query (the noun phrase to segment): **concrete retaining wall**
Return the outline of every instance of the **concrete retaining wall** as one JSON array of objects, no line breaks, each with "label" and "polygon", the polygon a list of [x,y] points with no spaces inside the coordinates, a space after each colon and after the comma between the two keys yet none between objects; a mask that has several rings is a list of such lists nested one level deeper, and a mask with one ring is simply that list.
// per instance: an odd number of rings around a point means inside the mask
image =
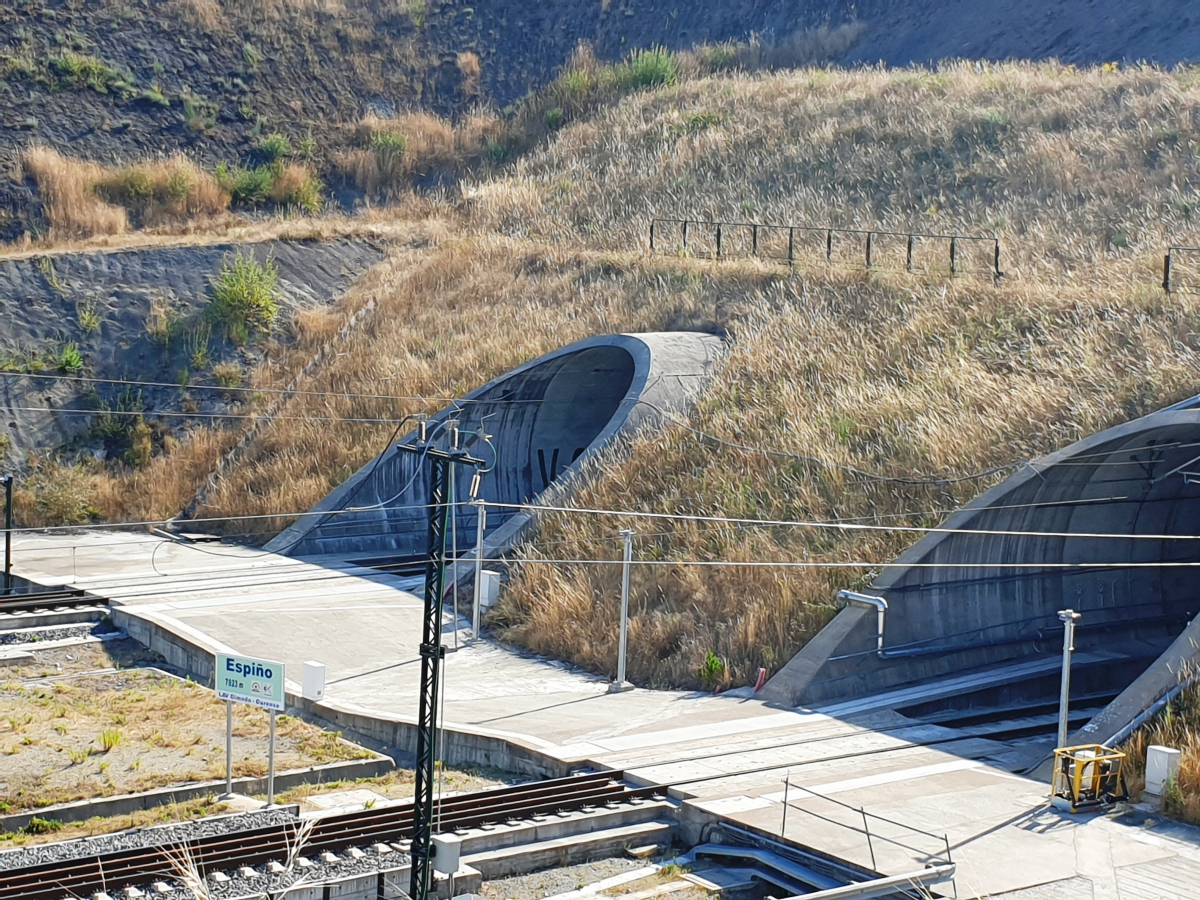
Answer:
[{"label": "concrete retaining wall", "polygon": [[[570,773],[571,765],[516,737],[446,724],[444,735],[446,763],[450,765],[470,765],[489,766],[508,772],[539,777],[561,777]],[[292,684],[286,695],[288,706],[334,726],[351,739],[393,757],[415,758],[417,729],[415,719],[366,711],[341,705],[334,701],[315,702],[304,699]],[[199,632],[177,633],[149,616],[138,615],[136,607],[113,609],[114,623],[144,645],[164,656],[174,668],[201,684],[212,688],[216,652],[233,652]]]}]

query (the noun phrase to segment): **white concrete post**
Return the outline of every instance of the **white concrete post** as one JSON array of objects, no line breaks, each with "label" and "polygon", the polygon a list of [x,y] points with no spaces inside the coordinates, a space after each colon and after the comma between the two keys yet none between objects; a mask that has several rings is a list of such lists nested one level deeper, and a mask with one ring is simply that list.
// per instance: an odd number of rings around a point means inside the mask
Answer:
[{"label": "white concrete post", "polygon": [[610,691],[623,691],[631,689],[632,685],[626,680],[626,664],[629,596],[630,590],[630,570],[632,558],[632,543],[635,532],[629,529],[623,529],[620,533],[623,540],[623,552],[620,623],[618,658],[618,668],[616,681],[610,687]]},{"label": "white concrete post", "polygon": [[275,755],[276,733],[276,710],[272,709],[270,713],[269,736],[269,763],[267,793],[267,806],[274,806]]},{"label": "white concrete post", "polygon": [[226,776],[226,789],[224,799],[232,798],[232,701],[227,699],[226,704]]},{"label": "white concrete post", "polygon": [[484,552],[484,537],[486,526],[486,506],[481,498],[474,501],[478,512],[476,543],[476,557],[475,561],[472,633],[473,639],[479,639],[481,632],[482,569]]},{"label": "white concrete post", "polygon": [[1066,746],[1068,731],[1071,657],[1074,649],[1073,642],[1076,623],[1082,616],[1072,609],[1058,611],[1058,616],[1064,624],[1064,639],[1059,714],[1059,725],[1057,743],[1057,748],[1062,748]]},{"label": "white concrete post", "polygon": [[1145,792],[1161,797],[1170,784],[1177,776],[1180,763],[1181,754],[1180,750],[1159,745],[1152,745],[1147,748],[1146,763]]}]

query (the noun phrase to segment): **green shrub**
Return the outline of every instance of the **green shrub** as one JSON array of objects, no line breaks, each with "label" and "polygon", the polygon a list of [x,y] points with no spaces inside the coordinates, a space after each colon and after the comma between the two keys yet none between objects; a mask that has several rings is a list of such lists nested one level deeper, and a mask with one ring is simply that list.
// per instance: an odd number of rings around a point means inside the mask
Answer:
[{"label": "green shrub", "polygon": [[235,167],[231,169],[224,164],[219,164],[215,171],[215,176],[220,188],[228,193],[235,204],[255,205],[266,201],[269,197],[278,173],[269,166],[262,166],[250,168]]},{"label": "green shrub", "polygon": [[96,312],[95,308],[89,304],[82,304],[77,307],[77,316],[81,331],[85,334],[90,334],[99,333],[101,326],[101,318],[100,314]]},{"label": "green shrub", "polygon": [[697,675],[701,680],[707,684],[713,684],[720,681],[723,677],[725,672],[725,664],[723,660],[712,651],[708,650],[704,661],[697,671]]},{"label": "green shrub", "polygon": [[407,141],[405,135],[398,131],[390,130],[384,130],[373,133],[371,140],[371,147],[382,159],[389,160],[395,158],[402,158],[406,151]]},{"label": "green shrub", "polygon": [[543,117],[546,127],[552,130],[558,128],[562,123],[564,116],[564,110],[560,107],[553,107],[545,111]]},{"label": "green shrub", "polygon": [[237,343],[245,343],[257,334],[266,334],[271,331],[278,313],[281,294],[278,284],[278,271],[272,259],[261,265],[253,256],[238,253],[232,262],[224,265],[212,289],[212,298],[208,310],[210,321],[222,324],[229,339]]},{"label": "green shrub", "polygon": [[228,388],[240,387],[243,382],[243,374],[241,366],[235,362],[223,362],[214,366],[213,370],[213,374],[220,386]]},{"label": "green shrub", "polygon": [[123,94],[128,94],[132,89],[132,76],[127,75],[108,63],[100,59],[66,50],[62,55],[50,57],[47,61],[49,68],[67,85],[77,88],[87,87],[100,93],[107,93],[112,89]]},{"label": "green shrub", "polygon": [[69,374],[76,374],[81,371],[84,365],[83,358],[76,343],[70,342],[63,346],[58,355],[56,360],[58,368],[63,372]]},{"label": "green shrub", "polygon": [[46,834],[59,831],[62,827],[62,822],[51,819],[43,819],[39,817],[33,817],[27,825],[22,829],[26,834],[37,835]]},{"label": "green shrub", "polygon": [[277,132],[273,132],[257,142],[257,148],[270,163],[293,155],[293,147],[287,136]]},{"label": "green shrub", "polygon": [[118,728],[109,728],[100,733],[100,745],[105,752],[109,752],[121,743],[121,734]]},{"label": "green shrub", "polygon": [[621,90],[630,91],[648,87],[657,87],[676,83],[679,78],[678,63],[670,52],[663,48],[633,51],[627,61],[616,67],[616,81]]}]

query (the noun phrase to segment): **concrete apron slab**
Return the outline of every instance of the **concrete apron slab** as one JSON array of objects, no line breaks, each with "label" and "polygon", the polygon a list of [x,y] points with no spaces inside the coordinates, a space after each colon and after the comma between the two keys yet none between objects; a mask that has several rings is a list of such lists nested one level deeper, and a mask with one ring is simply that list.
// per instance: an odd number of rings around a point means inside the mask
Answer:
[{"label": "concrete apron slab", "polygon": [[[786,837],[886,874],[913,871],[915,862],[944,852],[946,835],[959,868],[959,897],[1003,892],[1085,876],[1102,892],[1145,867],[1176,859],[1188,846],[1173,837],[1130,857],[1117,851],[1131,840],[1126,827],[1099,817],[1068,817],[1045,809],[1045,786],[1012,775],[989,761],[1012,747],[991,741],[955,739],[954,730],[918,725],[882,709],[854,719],[781,707],[750,697],[638,690],[608,695],[605,681],[554,662],[522,656],[485,641],[473,643],[447,619],[444,715],[448,762],[484,764],[529,774],[562,775],[578,764],[621,768],[639,782],[668,785],[696,822],[720,817],[779,833],[785,774],[790,772]],[[353,566],[289,559],[260,551],[179,545],[147,534],[41,535],[19,541],[14,555],[19,574],[47,582],[77,584],[111,600],[115,624],[202,681],[210,681],[214,653],[227,650],[281,660],[289,667],[289,702],[344,729],[405,753],[414,750],[422,601],[401,587],[412,582]],[[299,668],[309,658],[327,665],[326,697],[319,703],[299,698]],[[868,845],[859,809],[901,824],[870,820]],[[832,799],[801,795],[805,786]],[[462,628],[469,614],[464,598]]]}]

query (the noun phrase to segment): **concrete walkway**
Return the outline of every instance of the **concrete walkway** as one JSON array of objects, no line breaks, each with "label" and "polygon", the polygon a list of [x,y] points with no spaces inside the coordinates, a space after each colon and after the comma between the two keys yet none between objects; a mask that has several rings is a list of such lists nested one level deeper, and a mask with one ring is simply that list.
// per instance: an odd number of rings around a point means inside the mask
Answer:
[{"label": "concrete walkway", "polygon": [[[834,715],[775,706],[738,691],[723,695],[640,690],[608,695],[605,681],[556,662],[515,654],[489,642],[470,642],[464,616],[446,662],[444,719],[448,728],[509,738],[557,759],[620,768],[637,781],[672,786],[672,793],[712,812],[767,830],[891,875],[912,871],[949,852],[959,865],[958,897],[1101,898],[1200,897],[1200,841],[1194,828],[1162,824],[1155,815],[1067,816],[1046,807],[1046,787],[1005,769],[1013,746],[922,723],[879,709]],[[100,532],[19,537],[14,543],[15,572],[38,582],[83,586],[129,613],[210,649],[227,649],[285,662],[297,693],[301,662],[313,658],[327,665],[327,701],[366,713],[413,720],[417,704],[421,610],[419,583],[328,559],[300,560],[221,545],[181,545],[144,534]],[[448,618],[444,640],[451,649],[457,632]]]}]

